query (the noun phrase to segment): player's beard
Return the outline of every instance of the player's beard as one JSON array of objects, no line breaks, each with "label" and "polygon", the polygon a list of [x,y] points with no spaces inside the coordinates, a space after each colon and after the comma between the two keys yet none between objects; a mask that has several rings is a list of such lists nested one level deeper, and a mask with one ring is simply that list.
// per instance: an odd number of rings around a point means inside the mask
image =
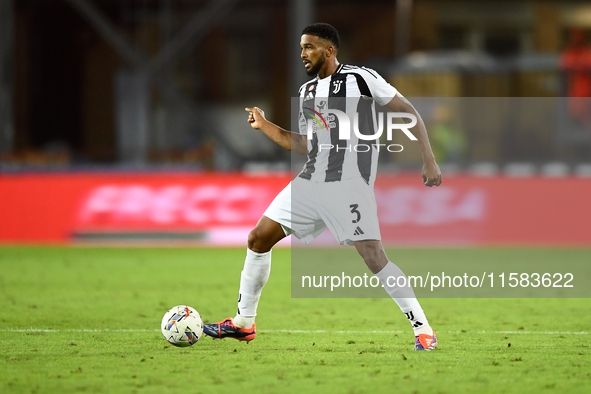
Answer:
[{"label": "player's beard", "polygon": [[317,75],[321,68],[324,65],[325,61],[324,53],[321,58],[320,57],[318,61],[316,64],[312,64],[312,66],[310,69],[306,69],[308,76],[313,76]]}]

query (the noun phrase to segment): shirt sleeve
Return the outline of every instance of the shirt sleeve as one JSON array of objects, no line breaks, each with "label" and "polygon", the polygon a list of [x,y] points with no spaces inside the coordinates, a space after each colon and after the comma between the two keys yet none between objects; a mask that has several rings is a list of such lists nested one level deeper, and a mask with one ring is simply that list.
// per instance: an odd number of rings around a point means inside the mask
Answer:
[{"label": "shirt sleeve", "polygon": [[383,77],[373,70],[365,68],[364,69],[367,73],[365,79],[367,83],[373,99],[380,105],[383,106],[387,104],[395,97],[398,92],[396,88],[395,88],[383,78]]},{"label": "shirt sleeve", "polygon": [[299,88],[298,93],[299,98],[298,99],[298,127],[297,132],[301,135],[306,135],[307,133],[307,126],[305,116],[303,112],[303,105],[304,101],[303,90],[306,85],[306,83]]},{"label": "shirt sleeve", "polygon": [[305,117],[300,106],[300,110],[298,116],[298,130],[300,135],[306,135],[307,133],[307,126]]}]

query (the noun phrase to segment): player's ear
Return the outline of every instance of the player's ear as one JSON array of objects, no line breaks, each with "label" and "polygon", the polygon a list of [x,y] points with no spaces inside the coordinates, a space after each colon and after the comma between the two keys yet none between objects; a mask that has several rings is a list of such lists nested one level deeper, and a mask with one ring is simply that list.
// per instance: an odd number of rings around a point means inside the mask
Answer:
[{"label": "player's ear", "polygon": [[330,45],[328,46],[327,46],[325,55],[328,57],[329,56],[334,56],[336,53],[334,46]]}]

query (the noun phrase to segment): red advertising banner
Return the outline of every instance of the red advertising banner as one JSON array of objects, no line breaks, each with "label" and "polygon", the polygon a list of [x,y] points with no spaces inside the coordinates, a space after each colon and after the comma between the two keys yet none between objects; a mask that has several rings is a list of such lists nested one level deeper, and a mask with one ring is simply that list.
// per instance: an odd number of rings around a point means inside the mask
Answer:
[{"label": "red advertising banner", "polygon": [[286,175],[260,177],[237,174],[214,173],[205,175],[175,174],[124,174],[22,175],[0,177],[0,240],[4,242],[65,242],[73,240],[129,240],[156,239],[189,241],[194,240],[209,241],[213,235],[215,243],[226,243],[237,232],[241,234],[254,226],[267,206],[279,191],[290,182]]},{"label": "red advertising banner", "polygon": [[[147,240],[196,242],[217,245],[245,245],[247,233],[256,223],[270,202],[289,181],[288,175],[251,176],[244,174],[94,174],[4,175],[0,177],[0,242],[7,243],[35,242],[64,243],[75,241],[92,241]],[[591,180],[579,178],[485,178],[466,176],[446,177],[440,188],[426,188],[418,175],[383,175],[377,180],[375,189],[383,240],[385,244],[437,246],[446,245],[591,245],[591,205],[588,201],[591,194]],[[321,236],[317,243],[323,244],[330,236]]]},{"label": "red advertising banner", "polygon": [[591,245],[591,205],[588,197],[591,190],[591,180],[571,177],[567,178],[517,178],[495,177],[489,178],[462,176],[444,178],[444,183],[438,188],[428,188],[422,185],[413,177],[393,177],[381,177],[376,183],[376,196],[383,239],[389,242],[427,245],[434,244],[544,245]]}]

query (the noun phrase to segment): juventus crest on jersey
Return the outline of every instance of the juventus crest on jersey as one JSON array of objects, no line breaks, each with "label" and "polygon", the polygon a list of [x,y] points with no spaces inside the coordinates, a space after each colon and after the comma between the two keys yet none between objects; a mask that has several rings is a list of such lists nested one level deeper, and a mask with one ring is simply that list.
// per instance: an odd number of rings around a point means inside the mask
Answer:
[{"label": "juventus crest on jersey", "polygon": [[377,141],[360,140],[352,130],[349,139],[339,139],[339,117],[330,114],[330,109],[344,112],[351,121],[350,127],[357,126],[360,133],[367,136],[376,134],[376,122],[375,103],[383,106],[389,103],[398,91],[373,70],[367,68],[341,64],[333,74],[323,79],[317,77],[301,86],[299,90],[299,133],[306,136],[310,127],[312,131],[312,138],[308,137],[308,159],[298,177],[319,182],[332,182],[361,176],[369,184],[375,181],[379,151],[375,145]]}]

